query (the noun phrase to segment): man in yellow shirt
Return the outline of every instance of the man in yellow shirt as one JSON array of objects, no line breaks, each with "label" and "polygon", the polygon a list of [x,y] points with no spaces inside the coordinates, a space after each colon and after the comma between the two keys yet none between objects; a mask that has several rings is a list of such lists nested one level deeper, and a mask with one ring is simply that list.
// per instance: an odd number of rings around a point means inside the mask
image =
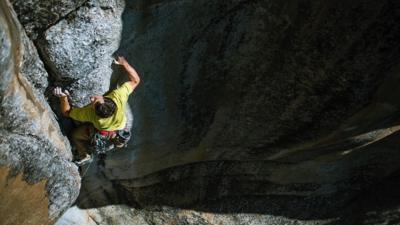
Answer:
[{"label": "man in yellow shirt", "polygon": [[56,87],[53,91],[54,95],[60,98],[60,107],[62,115],[78,121],[91,123],[82,125],[75,129],[72,134],[72,140],[76,147],[79,157],[76,164],[80,165],[92,158],[88,153],[86,147],[91,139],[95,131],[99,132],[105,135],[115,135],[115,131],[124,129],[126,125],[125,109],[129,95],[130,95],[140,82],[139,75],[133,67],[129,65],[128,61],[123,57],[117,56],[113,63],[123,66],[128,75],[129,81],[125,82],[123,85],[104,96],[94,96],[90,97],[90,104],[81,108],[72,108],[69,103],[68,98],[69,94],[68,91],[62,91],[61,87]]}]

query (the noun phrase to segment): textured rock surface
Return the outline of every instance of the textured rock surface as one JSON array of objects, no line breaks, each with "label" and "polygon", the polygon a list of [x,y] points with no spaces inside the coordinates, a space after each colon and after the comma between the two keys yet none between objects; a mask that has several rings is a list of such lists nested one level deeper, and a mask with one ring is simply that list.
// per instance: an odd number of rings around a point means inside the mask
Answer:
[{"label": "textured rock surface", "polygon": [[[40,189],[44,185],[32,185],[41,181],[45,182],[46,186],[41,193],[47,192],[45,200],[49,204],[47,215],[54,219],[69,207],[75,200],[79,192],[80,184],[80,177],[76,166],[70,162],[72,157],[68,140],[62,135],[52,111],[45,100],[43,93],[45,88],[47,75],[32,44],[20,26],[13,11],[7,1],[1,1],[0,6],[0,38],[1,42],[0,63],[0,69],[2,74],[0,92],[0,165],[10,168],[10,178],[22,171],[25,183],[18,182],[22,192],[31,193],[40,193]],[[32,213],[28,216],[41,217],[41,213],[37,214],[25,207],[44,207],[40,205],[21,204],[21,208],[15,209]],[[7,192],[7,188],[14,189],[13,185],[4,188],[3,193]],[[20,195],[20,201],[25,201],[24,197],[28,195]],[[1,205],[5,208],[13,206]],[[8,190],[11,194],[14,190]],[[9,197],[5,193],[4,198]],[[48,216],[42,220],[48,220]]]},{"label": "textured rock surface", "polygon": [[[10,171],[4,168],[0,168],[0,195],[2,202],[0,209],[0,220],[2,225],[31,224],[40,224],[45,225],[55,223],[49,219],[48,210],[48,199],[46,198],[45,181],[40,182],[36,184],[29,184],[24,181],[21,174],[15,177],[9,177],[9,173]],[[17,210],[22,209],[24,210]]]},{"label": "textured rock surface", "polygon": [[218,214],[188,210],[184,210],[168,207],[154,207],[143,210],[139,210],[122,205],[116,205],[114,206],[108,206],[95,209],[81,210],[75,207],[70,209],[55,225],[75,225],[82,224],[87,225],[104,224],[122,225],[129,224],[140,225],[163,224],[176,224],[199,225],[230,224],[253,225],[258,224],[279,225],[283,224],[288,225],[296,224],[313,225],[329,224],[335,220],[315,220],[311,221],[303,220],[296,220],[268,215],[238,213],[234,215],[228,214]]},{"label": "textured rock surface", "polygon": [[[377,87],[397,64],[398,46],[396,39],[399,35],[397,6],[396,2],[362,4],[361,2],[320,4],[315,3],[238,1],[215,3],[198,1],[158,3],[128,2],[123,15],[124,25],[120,50],[129,56],[130,60],[143,75],[143,82],[131,103],[135,116],[135,150],[116,155],[116,162],[109,161],[109,177],[121,179],[132,179],[163,169],[183,164],[208,160],[265,160],[266,164],[283,157],[288,153],[312,148],[314,155],[309,156],[308,151],[295,162],[329,153],[333,151],[343,151],[350,146],[340,147],[346,143],[353,143],[357,146],[376,137],[380,119],[395,115],[398,105],[394,102],[386,103],[382,96],[368,110],[382,110],[381,115],[372,115],[354,126],[350,116],[363,108],[371,99]],[[352,137],[363,134],[372,138],[353,141]],[[347,126],[339,127],[347,120]]]},{"label": "textured rock surface", "polygon": [[67,84],[66,88],[70,88],[72,96],[71,99],[73,104],[77,106],[82,106],[88,104],[90,95],[102,95],[109,89],[112,72],[111,66],[112,60],[111,56],[118,48],[122,26],[121,21],[121,15],[123,7],[123,1],[118,0],[112,1],[101,1],[93,0],[86,3],[76,11],[69,14],[67,18],[61,20],[45,32],[42,39],[38,40],[38,45],[42,51],[46,64],[49,68],[55,80]]},{"label": "textured rock surface", "polygon": [[[125,53],[143,75],[143,81],[131,103],[135,116],[135,151],[128,151],[120,159],[125,161],[110,165],[122,180],[137,177],[177,165],[207,160],[221,160],[266,159],[284,149],[309,147],[311,143],[337,129],[339,125],[369,102],[374,91],[397,62],[398,50],[396,39],[399,32],[396,24],[398,15],[391,3],[362,4],[361,2],[320,4],[308,2],[300,3],[295,1],[284,3],[273,2],[239,1],[212,3],[201,1],[189,2],[128,2],[123,15],[124,24],[120,50]],[[129,165],[130,174],[123,174]],[[362,130],[352,131],[361,134]]]},{"label": "textured rock surface", "polygon": [[[294,199],[291,197],[285,199],[290,205],[278,204],[273,197],[267,199],[255,198],[251,201],[243,199],[237,203],[244,207],[248,206],[259,207],[260,210],[267,205],[271,206],[270,210],[265,213],[244,213],[243,211],[236,213],[218,213],[180,209],[163,206],[148,207],[144,209],[128,207],[124,205],[114,205],[85,210],[80,210],[75,207],[70,209],[55,225],[88,224],[114,224],[118,225],[129,224],[141,225],[154,224],[204,224],[208,225],[217,224],[234,224],[253,225],[258,224],[279,225],[283,224],[288,225],[316,225],[320,225],[324,224],[328,225],[379,224],[399,224],[400,220],[399,210],[400,210],[398,186],[400,185],[400,174],[397,173],[390,177],[373,185],[367,191],[363,191],[355,198],[343,207],[337,207],[331,211],[329,217],[317,217],[319,213],[331,210],[325,205],[330,202],[325,201],[324,205],[308,208],[302,203],[304,199]],[[292,211],[292,216],[275,215],[276,212]],[[315,215],[307,219],[302,217],[310,213]],[[222,202],[218,207],[223,207],[229,205]],[[306,199],[306,201],[313,201],[313,199]]]},{"label": "textured rock surface", "polygon": [[29,37],[35,40],[48,28],[55,24],[61,19],[73,11],[80,7],[84,3],[88,0],[54,0],[50,1],[32,0],[28,1],[24,0],[10,0],[19,16],[19,20],[26,30]]}]

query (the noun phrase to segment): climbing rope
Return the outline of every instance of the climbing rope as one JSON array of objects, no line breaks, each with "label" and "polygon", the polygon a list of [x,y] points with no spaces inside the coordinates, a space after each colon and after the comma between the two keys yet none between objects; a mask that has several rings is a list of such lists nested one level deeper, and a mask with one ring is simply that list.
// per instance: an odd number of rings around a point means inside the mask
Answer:
[{"label": "climbing rope", "polygon": [[89,164],[86,168],[84,172],[81,177],[83,179],[86,174],[88,171],[90,167],[94,160],[94,155],[93,158],[92,158],[90,163]]}]

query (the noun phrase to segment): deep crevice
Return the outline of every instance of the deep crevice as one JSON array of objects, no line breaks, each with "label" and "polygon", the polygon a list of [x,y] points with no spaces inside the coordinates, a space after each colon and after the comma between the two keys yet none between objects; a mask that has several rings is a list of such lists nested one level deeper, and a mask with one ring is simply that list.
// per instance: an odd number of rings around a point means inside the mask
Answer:
[{"label": "deep crevice", "polygon": [[51,23],[40,32],[39,36],[44,34],[47,30],[53,26],[57,25],[60,21],[68,18],[71,14],[76,12],[87,3],[91,0],[87,0],[83,2],[79,5],[79,6],[72,10],[70,12],[63,16],[59,18],[55,21],[52,23]]}]

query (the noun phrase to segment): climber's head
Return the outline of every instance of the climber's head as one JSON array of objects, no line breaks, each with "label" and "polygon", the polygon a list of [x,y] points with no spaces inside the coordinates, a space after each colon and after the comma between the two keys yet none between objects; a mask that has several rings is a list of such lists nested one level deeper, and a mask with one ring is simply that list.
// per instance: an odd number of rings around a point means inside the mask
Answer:
[{"label": "climber's head", "polygon": [[91,96],[90,99],[91,103],[95,110],[96,115],[97,115],[100,117],[105,118],[109,117],[114,113],[116,109],[116,105],[110,98],[102,96]]}]

